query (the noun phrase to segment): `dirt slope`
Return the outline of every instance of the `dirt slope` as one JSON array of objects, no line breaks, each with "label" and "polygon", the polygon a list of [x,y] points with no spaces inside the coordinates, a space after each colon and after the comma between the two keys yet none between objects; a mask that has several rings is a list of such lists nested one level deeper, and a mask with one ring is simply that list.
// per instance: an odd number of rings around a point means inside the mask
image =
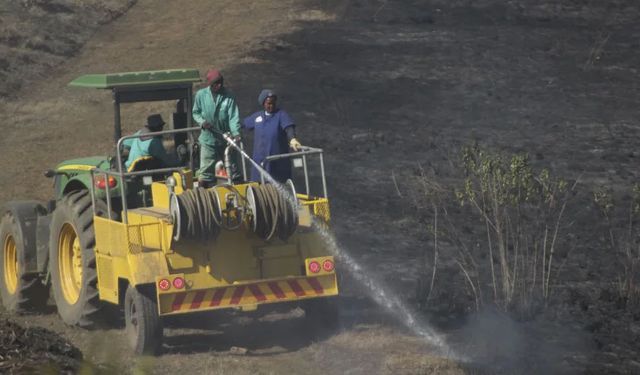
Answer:
[{"label": "dirt slope", "polygon": [[0,98],[15,95],[25,82],[46,78],[48,69],[58,66],[78,51],[99,26],[108,23],[128,10],[135,0],[86,1],[70,0],[21,0],[19,1],[4,1],[0,3],[0,57]]}]

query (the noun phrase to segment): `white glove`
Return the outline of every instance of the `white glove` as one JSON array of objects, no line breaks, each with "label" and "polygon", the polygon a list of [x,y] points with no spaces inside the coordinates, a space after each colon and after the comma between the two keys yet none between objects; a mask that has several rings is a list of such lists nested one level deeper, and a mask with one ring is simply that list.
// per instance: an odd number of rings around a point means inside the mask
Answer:
[{"label": "white glove", "polygon": [[292,138],[289,143],[289,147],[295,151],[299,151],[303,147],[301,143],[295,138]]}]

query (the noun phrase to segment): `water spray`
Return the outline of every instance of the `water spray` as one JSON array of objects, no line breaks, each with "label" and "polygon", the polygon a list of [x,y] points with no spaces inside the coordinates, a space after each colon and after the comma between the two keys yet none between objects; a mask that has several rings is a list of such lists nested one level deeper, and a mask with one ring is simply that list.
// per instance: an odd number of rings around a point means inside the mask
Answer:
[{"label": "water spray", "polygon": [[[417,319],[414,312],[400,299],[367,274],[361,265],[339,246],[333,234],[327,230],[326,226],[314,217],[313,224],[314,229],[320,234],[332,253],[340,259],[342,264],[346,265],[353,277],[368,289],[373,300],[394,316],[400,319],[403,324],[414,333],[439,349],[440,354],[447,357],[462,360],[449,347],[442,336],[436,333],[428,324]],[[230,135],[227,133],[222,135],[226,141],[254,166],[269,183],[273,185],[282,196],[294,207],[298,206],[297,197],[293,196],[290,190],[277,181],[261,166],[256,162],[242,149],[236,143]]]}]

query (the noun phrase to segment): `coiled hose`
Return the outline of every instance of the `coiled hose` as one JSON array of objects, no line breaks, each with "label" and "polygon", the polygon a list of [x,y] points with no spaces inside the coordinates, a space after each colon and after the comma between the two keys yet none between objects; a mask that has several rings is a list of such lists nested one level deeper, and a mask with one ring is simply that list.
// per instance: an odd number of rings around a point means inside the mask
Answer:
[{"label": "coiled hose", "polygon": [[174,239],[178,240],[181,238],[198,239],[204,241],[211,239],[215,239],[219,234],[222,223],[221,211],[219,199],[215,190],[209,190],[202,188],[187,190],[183,193],[172,197],[171,208],[171,213],[174,223]]},{"label": "coiled hose", "polygon": [[256,205],[253,207],[253,228],[255,233],[261,238],[265,240],[269,240],[275,236],[283,240],[287,240],[296,230],[298,222],[297,210],[294,203],[289,201],[284,194],[280,193],[274,185],[270,184],[265,184],[248,188],[252,191],[253,199]]}]

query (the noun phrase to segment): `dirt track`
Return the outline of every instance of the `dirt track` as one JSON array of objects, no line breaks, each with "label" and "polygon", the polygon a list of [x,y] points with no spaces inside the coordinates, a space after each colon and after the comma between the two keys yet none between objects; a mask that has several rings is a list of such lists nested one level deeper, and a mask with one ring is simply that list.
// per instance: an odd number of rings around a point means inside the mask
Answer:
[{"label": "dirt track", "polygon": [[[403,176],[416,175],[418,162],[447,179],[451,160],[461,145],[473,139],[501,150],[529,152],[537,165],[549,167],[571,180],[579,177],[585,187],[600,184],[619,186],[637,180],[638,90],[637,5],[623,0],[603,4],[596,1],[477,1],[286,1],[266,4],[242,1],[192,1],[188,8],[172,2],[141,0],[123,17],[99,30],[78,55],[54,70],[48,79],[28,84],[17,99],[0,103],[0,161],[0,203],[17,198],[48,199],[51,189],[41,171],[66,158],[110,151],[111,110],[109,94],[65,87],[67,82],[82,73],[181,67],[204,69],[212,65],[222,67],[245,115],[255,110],[255,96],[264,85],[282,91],[282,104],[297,119],[301,141],[327,149],[333,212],[338,240],[378,277],[387,280],[401,298],[411,300],[416,279],[424,272],[423,253],[430,245],[422,212],[408,198],[412,187],[403,184]],[[166,374],[181,370],[229,373],[347,373],[462,373],[465,366],[429,356],[431,349],[392,323],[371,303],[357,299],[358,289],[347,282],[343,331],[329,335],[307,332],[297,316],[262,324],[236,317],[219,319],[233,324],[206,330],[173,329],[166,354],[150,362],[135,362],[119,344],[120,330],[89,332],[63,326],[54,313],[20,318],[21,322],[50,328],[68,338],[99,366],[120,361],[119,368],[149,367]],[[495,373],[633,373],[639,371],[637,334],[640,330],[637,316],[615,308],[605,295],[616,276],[610,257],[601,251],[601,240],[593,231],[596,212],[588,204],[587,188],[574,209],[573,235],[582,239],[559,279],[557,306],[536,320],[518,324],[502,316],[480,315],[465,325],[458,320],[469,308],[463,280],[451,269],[441,273],[431,317],[458,347],[471,351]],[[132,131],[151,110],[167,110],[161,106],[129,108],[124,120]],[[248,355],[236,356],[229,353],[232,346],[249,348]],[[398,193],[391,173],[401,181]]]}]

